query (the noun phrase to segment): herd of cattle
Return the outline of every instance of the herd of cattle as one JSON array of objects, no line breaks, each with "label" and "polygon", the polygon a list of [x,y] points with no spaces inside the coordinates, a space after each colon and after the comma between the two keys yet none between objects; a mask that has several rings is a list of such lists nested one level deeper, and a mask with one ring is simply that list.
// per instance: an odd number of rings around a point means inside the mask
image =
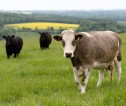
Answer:
[{"label": "herd of cattle", "polygon": [[[86,86],[88,82],[89,77],[91,72],[94,68],[99,70],[99,79],[97,85],[98,86],[100,86],[104,77],[104,70],[108,70],[110,73],[110,77],[112,80],[112,74],[114,67],[115,67],[118,79],[118,82],[120,82],[121,76],[122,67],[121,69],[122,53],[121,47],[122,43],[122,40],[118,37],[117,33],[110,31],[100,31],[82,32],[76,33],[72,30],[64,30],[61,34],[60,36],[54,36],[53,38],[57,41],[62,41],[62,44],[64,53],[64,57],[69,58],[71,59],[72,67],[73,65],[74,78],[79,90],[80,90],[82,94],[86,92]],[[22,38],[13,36],[4,36],[2,37],[6,39],[6,51],[8,59],[13,53],[15,58],[21,51],[23,45],[23,41]],[[45,32],[39,32],[40,36],[40,40],[39,38],[40,44],[40,48],[42,49],[49,48],[49,44],[50,45],[52,40],[52,36],[49,33]],[[82,77],[82,79],[80,82],[80,77]]]},{"label": "herd of cattle", "polygon": [[[8,35],[9,36],[3,36],[3,37],[6,41],[6,45],[5,43],[6,49],[6,53],[8,58],[10,58],[11,55],[14,54],[14,57],[18,56],[22,48],[23,44],[23,39],[21,37],[13,35],[12,36]],[[52,39],[51,35],[47,32],[39,32],[40,36],[39,43],[40,41],[40,48],[43,49],[49,48],[50,42],[51,44]]]}]

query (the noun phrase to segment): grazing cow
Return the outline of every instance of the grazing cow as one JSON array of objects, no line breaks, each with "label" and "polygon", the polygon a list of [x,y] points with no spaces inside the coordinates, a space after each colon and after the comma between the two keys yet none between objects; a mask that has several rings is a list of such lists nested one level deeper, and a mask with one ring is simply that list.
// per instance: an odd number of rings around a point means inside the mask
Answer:
[{"label": "grazing cow", "polygon": [[47,32],[39,32],[40,36],[39,43],[40,41],[40,48],[43,49],[49,48],[50,42],[51,44],[52,39],[51,35]]},{"label": "grazing cow", "polygon": [[[93,68],[95,68],[99,70],[99,79],[97,85],[98,86],[100,86],[104,76],[104,69],[113,70],[113,66],[115,65],[116,70],[118,78],[119,83],[120,82],[121,76],[121,62],[122,58],[121,51],[121,40],[117,35],[115,32],[109,31],[101,31],[83,32],[76,33],[72,30],[64,30],[61,34],[61,36],[54,36],[54,39],[58,41],[62,41],[63,48],[64,52],[64,55],[66,58],[70,58],[73,66],[74,77],[76,84],[77,82],[78,87],[81,91],[82,94],[86,92],[86,86],[91,72]],[[82,82],[80,82],[80,76],[82,76]]]},{"label": "grazing cow", "polygon": [[22,38],[17,36],[15,38],[15,35],[10,36],[10,35],[6,36],[3,36],[3,37],[6,41],[6,46],[5,44],[6,48],[6,53],[8,58],[10,58],[11,55],[14,54],[14,59],[18,54],[19,56],[19,54],[21,50],[23,45],[23,41]]}]

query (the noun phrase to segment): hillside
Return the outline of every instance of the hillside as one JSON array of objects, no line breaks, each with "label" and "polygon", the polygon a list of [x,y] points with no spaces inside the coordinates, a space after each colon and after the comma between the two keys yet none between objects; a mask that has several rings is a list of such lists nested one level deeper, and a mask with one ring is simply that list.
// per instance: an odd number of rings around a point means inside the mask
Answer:
[{"label": "hillside", "polygon": [[74,17],[84,19],[89,19],[94,18],[92,19],[96,18],[107,19],[105,18],[110,19],[116,21],[120,21],[118,20],[122,21],[126,20],[126,10],[97,10],[85,11],[81,10],[83,11],[79,10],[81,11],[39,11],[36,13],[43,14],[53,14],[57,15],[66,16]]},{"label": "hillside", "polygon": [[14,23],[31,22],[54,22],[69,23],[73,23],[78,24],[84,19],[107,19],[115,21],[126,21],[126,10],[110,10],[106,11],[102,10],[98,10],[94,11],[0,11],[0,24],[10,24]]}]

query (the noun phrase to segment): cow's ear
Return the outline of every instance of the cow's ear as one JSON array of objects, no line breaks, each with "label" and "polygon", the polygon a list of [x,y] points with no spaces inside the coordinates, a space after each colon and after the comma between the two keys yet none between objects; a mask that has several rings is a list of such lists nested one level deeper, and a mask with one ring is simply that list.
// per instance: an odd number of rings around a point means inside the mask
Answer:
[{"label": "cow's ear", "polygon": [[45,32],[45,34],[50,34],[47,32]]},{"label": "cow's ear", "polygon": [[6,36],[3,36],[4,39],[6,39]]},{"label": "cow's ear", "polygon": [[11,38],[12,39],[16,36],[14,35],[12,35]]},{"label": "cow's ear", "polygon": [[50,35],[50,33],[46,32],[46,35]]},{"label": "cow's ear", "polygon": [[80,34],[75,34],[75,40],[79,40],[84,36]]},{"label": "cow's ear", "polygon": [[60,36],[54,36],[53,38],[57,41],[61,41],[62,39],[62,37]]}]

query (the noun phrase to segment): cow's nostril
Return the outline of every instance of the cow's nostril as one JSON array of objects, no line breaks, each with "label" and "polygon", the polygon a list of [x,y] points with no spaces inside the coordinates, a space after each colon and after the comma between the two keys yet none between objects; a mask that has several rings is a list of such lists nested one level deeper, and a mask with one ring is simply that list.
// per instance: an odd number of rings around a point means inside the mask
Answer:
[{"label": "cow's nostril", "polygon": [[65,53],[65,55],[68,59],[69,58],[72,56],[72,53]]}]

